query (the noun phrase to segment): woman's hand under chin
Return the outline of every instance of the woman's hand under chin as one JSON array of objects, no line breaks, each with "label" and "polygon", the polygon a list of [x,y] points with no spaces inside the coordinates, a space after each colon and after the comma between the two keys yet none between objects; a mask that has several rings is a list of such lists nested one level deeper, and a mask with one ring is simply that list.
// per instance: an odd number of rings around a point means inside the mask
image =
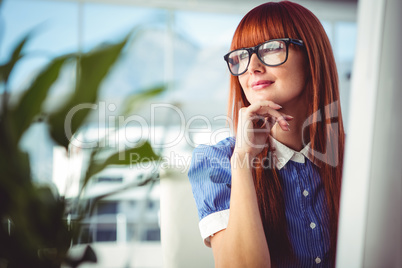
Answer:
[{"label": "woman's hand under chin", "polygon": [[285,131],[289,131],[289,125],[287,121],[293,120],[293,117],[277,111],[283,107],[271,101],[259,101],[252,104],[250,106],[241,108],[239,112],[239,117],[238,121],[236,142],[234,154],[242,156],[246,156],[252,158],[259,154],[267,144],[267,140],[272,128],[276,123]]}]

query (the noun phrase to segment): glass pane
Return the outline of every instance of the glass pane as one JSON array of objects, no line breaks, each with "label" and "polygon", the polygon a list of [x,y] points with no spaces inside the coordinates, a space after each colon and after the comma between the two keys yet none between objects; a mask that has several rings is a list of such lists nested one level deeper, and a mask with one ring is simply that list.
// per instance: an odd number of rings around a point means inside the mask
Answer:
[{"label": "glass pane", "polygon": [[8,59],[14,46],[29,32],[36,30],[27,45],[25,51],[27,56],[22,60],[17,65],[15,70],[10,78],[9,88],[13,90],[21,90],[26,83],[32,78],[32,74],[36,73],[43,66],[53,57],[66,53],[78,50],[78,14],[77,3],[70,2],[52,1],[10,0],[4,0],[1,9],[1,18],[3,22],[0,27],[1,38],[0,61],[3,62]]},{"label": "glass pane", "polygon": [[103,42],[109,42],[115,40],[124,36],[137,27],[141,26],[142,27],[156,26],[163,27],[166,22],[166,11],[161,9],[148,8],[133,6],[107,4],[87,3],[83,5],[83,42],[84,50],[100,44]]},{"label": "glass pane", "polygon": [[115,42],[121,39],[131,31],[135,29],[141,29],[141,34],[135,34],[133,42],[129,43],[123,57],[121,57],[112,71],[103,84],[101,92],[101,98],[116,104],[119,109],[120,101],[125,97],[136,92],[141,91],[153,86],[162,84],[165,80],[164,62],[166,50],[165,43],[167,10],[130,6],[107,4],[84,4],[83,35],[83,49],[87,50],[104,42]]},{"label": "glass pane", "polygon": [[97,215],[118,214],[118,202],[114,201],[110,201],[108,202],[99,202],[97,205]]},{"label": "glass pane", "polygon": [[326,32],[331,43],[332,46],[333,44],[333,28],[331,22],[324,20],[321,21],[321,22],[324,28],[324,29]]},{"label": "glass pane", "polygon": [[102,229],[100,230],[98,229],[96,233],[96,241],[99,242],[111,242],[116,241],[116,229],[114,228],[115,229],[110,229],[106,230]]},{"label": "glass pane", "polygon": [[228,83],[230,75],[223,57],[230,49],[230,43],[235,30],[241,19],[241,15],[177,11],[175,17],[175,30],[180,38],[179,40],[188,44],[192,44],[192,50],[186,51],[186,54],[180,53],[175,53],[175,73],[178,80],[174,95],[176,99],[187,101],[210,101],[220,103],[218,107],[211,105],[211,108],[221,108],[216,112],[225,114],[226,101],[228,93]]},{"label": "glass pane", "polygon": [[[8,61],[17,43],[21,41],[28,33],[33,32],[30,39],[27,43],[23,52],[25,55],[15,66],[10,76],[8,83],[8,90],[11,92],[10,105],[14,104],[16,99],[31,81],[38,72],[53,58],[59,55],[72,52],[78,49],[78,7],[77,3],[71,2],[51,1],[11,0],[4,0],[1,5],[0,40],[0,62],[4,63]],[[49,183],[51,182],[54,169],[53,164],[53,146],[47,133],[47,130],[44,124],[33,124],[31,128],[25,133],[21,143],[23,150],[30,153],[31,168],[34,180]]]},{"label": "glass pane", "polygon": [[336,42],[334,50],[336,57],[339,77],[340,87],[340,92],[341,104],[345,128],[345,132],[349,131],[348,130],[349,114],[350,92],[351,84],[350,85],[353,65],[353,61],[355,56],[355,52],[357,32],[357,26],[355,22],[346,22],[340,21],[335,24],[335,34]]},{"label": "glass pane", "polygon": [[336,31],[335,31],[337,43],[336,46],[336,54],[340,62],[348,61],[349,62],[353,61],[355,53],[356,42],[357,32],[357,26],[355,22],[337,22],[336,25]]}]

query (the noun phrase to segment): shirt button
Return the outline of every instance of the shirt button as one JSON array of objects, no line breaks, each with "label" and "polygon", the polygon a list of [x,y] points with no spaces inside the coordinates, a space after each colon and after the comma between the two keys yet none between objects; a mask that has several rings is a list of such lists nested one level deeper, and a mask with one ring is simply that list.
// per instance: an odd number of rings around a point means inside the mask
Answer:
[{"label": "shirt button", "polygon": [[306,198],[309,194],[310,193],[306,190],[305,191],[304,189],[303,194]]},{"label": "shirt button", "polygon": [[316,227],[316,224],[313,222],[310,223],[310,228],[313,229]]},{"label": "shirt button", "polygon": [[315,260],[316,264],[322,263],[321,262],[321,260],[318,256]]}]

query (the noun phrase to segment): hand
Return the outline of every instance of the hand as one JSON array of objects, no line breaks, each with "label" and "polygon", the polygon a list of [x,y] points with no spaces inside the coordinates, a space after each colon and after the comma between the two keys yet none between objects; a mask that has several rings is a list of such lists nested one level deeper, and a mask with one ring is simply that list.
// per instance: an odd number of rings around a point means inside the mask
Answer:
[{"label": "hand", "polygon": [[289,131],[289,125],[287,121],[292,120],[293,117],[279,112],[278,110],[282,108],[281,106],[271,101],[260,101],[249,106],[241,108],[239,112],[235,150],[234,152],[238,154],[245,155],[252,158],[258,154],[267,146],[266,142],[269,134],[272,128],[277,122],[283,131]]}]

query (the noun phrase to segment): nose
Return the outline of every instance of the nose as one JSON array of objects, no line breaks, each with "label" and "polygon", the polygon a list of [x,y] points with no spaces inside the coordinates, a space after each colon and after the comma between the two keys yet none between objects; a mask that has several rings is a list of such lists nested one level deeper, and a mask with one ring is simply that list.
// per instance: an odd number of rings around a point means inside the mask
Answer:
[{"label": "nose", "polygon": [[250,61],[248,68],[248,71],[251,75],[251,73],[262,72],[264,71],[264,66],[262,62],[259,59],[255,53],[254,52],[251,56]]}]

